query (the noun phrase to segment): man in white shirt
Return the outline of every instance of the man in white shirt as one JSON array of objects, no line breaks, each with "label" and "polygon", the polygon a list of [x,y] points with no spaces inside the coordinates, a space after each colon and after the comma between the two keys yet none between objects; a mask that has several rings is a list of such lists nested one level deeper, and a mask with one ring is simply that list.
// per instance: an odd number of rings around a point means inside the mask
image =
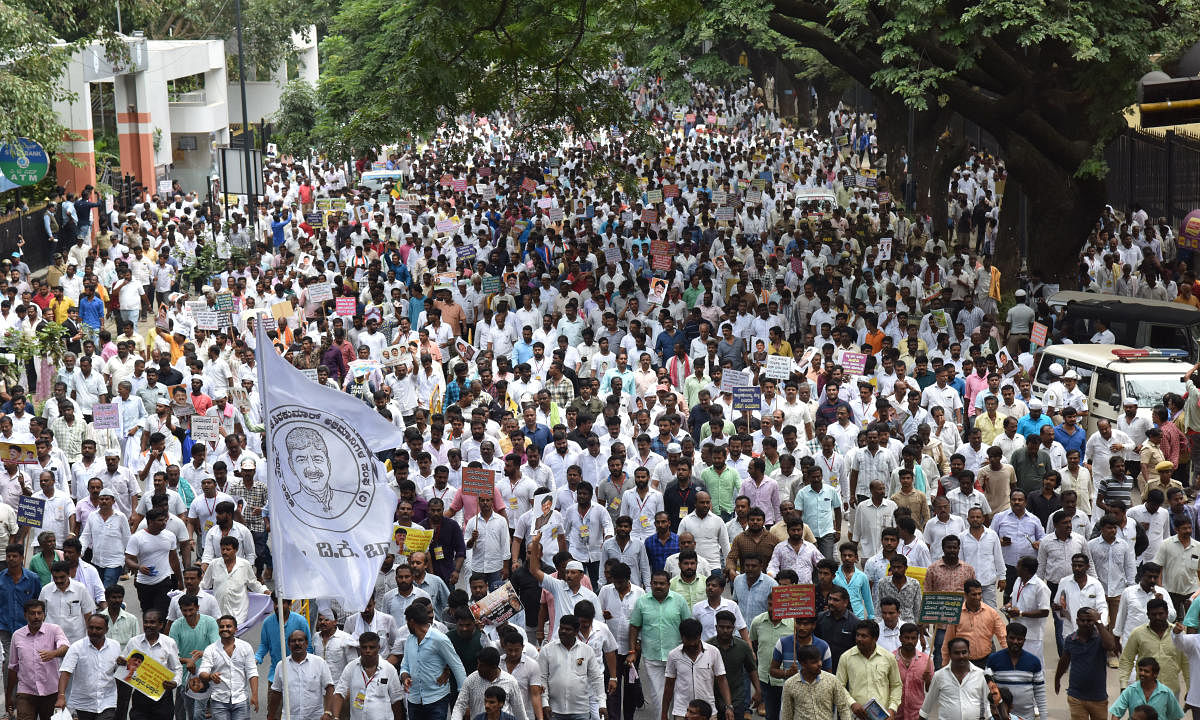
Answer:
[{"label": "man in white shirt", "polygon": [[695,497],[695,509],[681,520],[678,529],[679,533],[690,533],[695,539],[695,552],[712,567],[722,567],[730,546],[727,527],[720,517],[711,512],[712,503],[710,494],[700,490]]},{"label": "man in white shirt", "polygon": [[211,692],[209,703],[215,717],[236,717],[239,711],[244,713],[244,706],[248,700],[256,714],[259,710],[258,694],[259,676],[253,650],[249,643],[236,637],[237,620],[231,616],[225,615],[218,619],[218,631],[220,639],[206,648],[198,668],[198,676],[201,681],[210,683]]},{"label": "man in white shirt", "polygon": [[61,627],[69,642],[73,643],[85,637],[87,621],[96,610],[96,604],[91,592],[80,582],[70,578],[69,567],[65,561],[56,561],[50,566],[52,583],[42,588],[38,598],[46,604],[46,621]]},{"label": "man in white shirt", "polygon": [[117,687],[114,675],[121,652],[121,644],[107,637],[109,624],[104,614],[96,614],[88,619],[85,637],[71,644],[60,666],[59,691],[56,707],[72,709],[82,717],[86,714],[95,717],[108,710],[115,710],[117,703]]},{"label": "man in white shirt", "polygon": [[472,571],[487,576],[489,591],[498,588],[509,576],[511,569],[511,553],[509,529],[508,524],[504,517],[494,512],[492,495],[481,495],[478,500],[479,513],[467,521],[463,529],[467,549],[471,551],[470,559]]},{"label": "man in white shirt", "polygon": [[[154,608],[143,611],[143,633],[130,638],[123,651],[127,654],[138,653],[144,657],[152,659],[172,672],[172,678],[163,681],[164,695],[156,702],[149,697],[137,692],[132,693],[130,715],[134,717],[168,718],[174,715],[173,691],[182,680],[182,665],[179,659],[179,651],[177,643],[170,637],[162,634],[164,622],[162,613]],[[126,666],[125,658],[117,658],[117,665]],[[126,671],[131,673],[134,669],[126,667]]]},{"label": "man in white shirt", "polygon": [[988,682],[982,669],[975,666],[969,658],[970,646],[966,638],[956,637],[949,641],[950,664],[935,673],[920,710],[920,716],[929,720],[949,720],[956,718],[990,717]]},{"label": "man in white shirt", "polygon": [[106,487],[99,491],[99,508],[90,514],[85,522],[79,538],[84,550],[92,549],[92,563],[99,571],[105,589],[117,583],[125,570],[125,549],[130,538],[129,518],[115,508],[116,492],[111,488]]},{"label": "man in white shirt", "polygon": [[[287,664],[286,671],[276,671],[269,693],[267,715],[270,720],[280,720],[285,690],[291,718],[323,718],[326,711],[331,705],[334,688],[333,679],[325,659],[307,652],[308,639],[303,630],[294,630],[288,637],[289,656],[279,664]],[[287,676],[286,691],[282,680]]]}]

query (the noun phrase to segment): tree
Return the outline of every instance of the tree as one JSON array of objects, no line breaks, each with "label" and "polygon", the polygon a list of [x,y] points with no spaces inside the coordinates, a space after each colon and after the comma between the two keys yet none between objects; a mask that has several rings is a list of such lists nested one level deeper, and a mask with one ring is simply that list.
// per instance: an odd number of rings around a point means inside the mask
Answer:
[{"label": "tree", "polygon": [[[987,0],[969,3],[914,0],[870,3],[859,0],[728,0],[630,3],[594,0],[565,5],[545,0],[517,3],[475,0],[391,5],[381,0],[347,0],[331,25],[337,35],[323,44],[330,76],[321,85],[332,115],[351,133],[364,133],[383,143],[461,112],[517,111],[531,131],[565,124],[580,132],[612,122],[630,126],[628,98],[606,85],[590,82],[614,55],[664,76],[717,72],[710,55],[735,41],[787,60],[806,47],[875,92],[884,123],[906,124],[907,109],[917,110],[918,147],[910,148],[918,173],[928,175],[935,191],[942,170],[934,160],[938,144],[952,112],[976,122],[999,141],[1010,173],[1009,196],[1022,187],[1031,206],[1029,265],[1073,273],[1076,252],[1104,203],[1103,144],[1123,125],[1122,110],[1132,103],[1137,79],[1152,67],[1151,56],[1167,62],[1198,39],[1197,0],[1065,0],[1054,4]],[[1000,251],[1015,257],[1014,245]]]},{"label": "tree", "polygon": [[281,95],[279,109],[275,115],[273,135],[281,152],[287,155],[306,156],[314,146],[314,135],[320,110],[315,88],[303,79],[296,79],[286,85]]},{"label": "tree", "polygon": [[18,137],[29,137],[53,152],[61,143],[65,129],[53,109],[53,102],[70,99],[71,94],[57,83],[75,47],[57,43],[55,32],[34,9],[19,2],[0,0],[0,55],[6,59],[0,66],[0,106],[5,109],[0,115],[0,142],[9,142]]}]

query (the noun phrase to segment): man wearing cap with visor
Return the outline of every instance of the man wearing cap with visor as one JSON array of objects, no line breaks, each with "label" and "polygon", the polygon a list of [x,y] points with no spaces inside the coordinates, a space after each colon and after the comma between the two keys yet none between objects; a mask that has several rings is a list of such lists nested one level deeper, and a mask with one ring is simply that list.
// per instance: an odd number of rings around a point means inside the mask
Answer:
[{"label": "man wearing cap with visor", "polygon": [[1027,304],[1025,290],[1019,288],[1015,293],[1016,302],[1007,312],[1008,332],[1007,348],[1012,356],[1016,356],[1020,352],[1019,341],[1024,340],[1029,340],[1032,327],[1036,314],[1034,308]]}]

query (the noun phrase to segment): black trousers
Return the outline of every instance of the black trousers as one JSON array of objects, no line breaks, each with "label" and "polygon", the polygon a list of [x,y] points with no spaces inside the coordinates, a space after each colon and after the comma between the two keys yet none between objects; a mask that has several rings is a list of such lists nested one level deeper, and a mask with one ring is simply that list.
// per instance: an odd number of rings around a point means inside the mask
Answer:
[{"label": "black trousers", "polygon": [[168,690],[157,702],[139,693],[134,693],[131,702],[131,706],[129,714],[129,720],[174,720],[174,690]]}]

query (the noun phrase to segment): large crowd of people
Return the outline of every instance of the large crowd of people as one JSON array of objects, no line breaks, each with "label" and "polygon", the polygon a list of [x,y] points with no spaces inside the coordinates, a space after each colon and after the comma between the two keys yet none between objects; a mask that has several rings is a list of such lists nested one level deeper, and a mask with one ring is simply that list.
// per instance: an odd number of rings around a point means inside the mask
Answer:
[{"label": "large crowd of people", "polygon": [[[7,661],[7,706],[18,720],[47,719],[57,706],[85,720],[245,719],[264,700],[268,719],[632,720],[640,708],[653,720],[875,718],[957,720],[1050,718],[1048,674],[1074,719],[1176,720],[1200,703],[1200,610],[1189,441],[1200,420],[1191,379],[1147,421],[1133,404],[1118,421],[1085,430],[1087,407],[1070,370],[1039,395],[1031,384],[1033,323],[1058,326],[1037,273],[1007,300],[993,263],[1005,168],[982,151],[964,160],[952,177],[947,227],[902,207],[906,184],[883,171],[873,116],[839,105],[808,129],[779,119],[752,86],[732,92],[699,86],[687,107],[668,106],[652,85],[625,88],[663,145],[650,155],[628,150],[620,133],[568,134],[560,147],[529,150],[511,117],[460,117],[422,141],[347,165],[280,157],[266,167],[265,194],[252,212],[241,198],[142,194],[125,214],[98,197],[61,195],[52,209],[56,261],[39,279],[17,266],[3,282],[2,325],[33,335],[49,321],[66,327],[62,356],[21,370],[1,398],[0,443],[33,444],[35,459],[0,471],[0,636]],[[264,323],[275,350],[317,383],[347,392],[403,430],[404,446],[380,449],[398,498],[393,541],[366,609],[292,597],[262,623],[258,651],[237,635],[272,582],[271,527],[253,327]],[[1081,278],[1099,291],[1200,304],[1168,228],[1109,210],[1081,254]],[[133,657],[154,659],[171,674],[158,700],[113,678]],[[924,595],[962,593],[958,623],[923,620]],[[776,586],[811,585],[813,607],[778,615]],[[494,470],[492,494],[462,492],[468,468]],[[515,598],[502,619],[479,611],[493,591]],[[411,551],[405,528],[433,531],[425,550]],[[43,512],[35,530],[25,518],[32,499]],[[141,614],[125,610],[125,591],[136,592]],[[372,169],[387,182],[359,184]]]}]

